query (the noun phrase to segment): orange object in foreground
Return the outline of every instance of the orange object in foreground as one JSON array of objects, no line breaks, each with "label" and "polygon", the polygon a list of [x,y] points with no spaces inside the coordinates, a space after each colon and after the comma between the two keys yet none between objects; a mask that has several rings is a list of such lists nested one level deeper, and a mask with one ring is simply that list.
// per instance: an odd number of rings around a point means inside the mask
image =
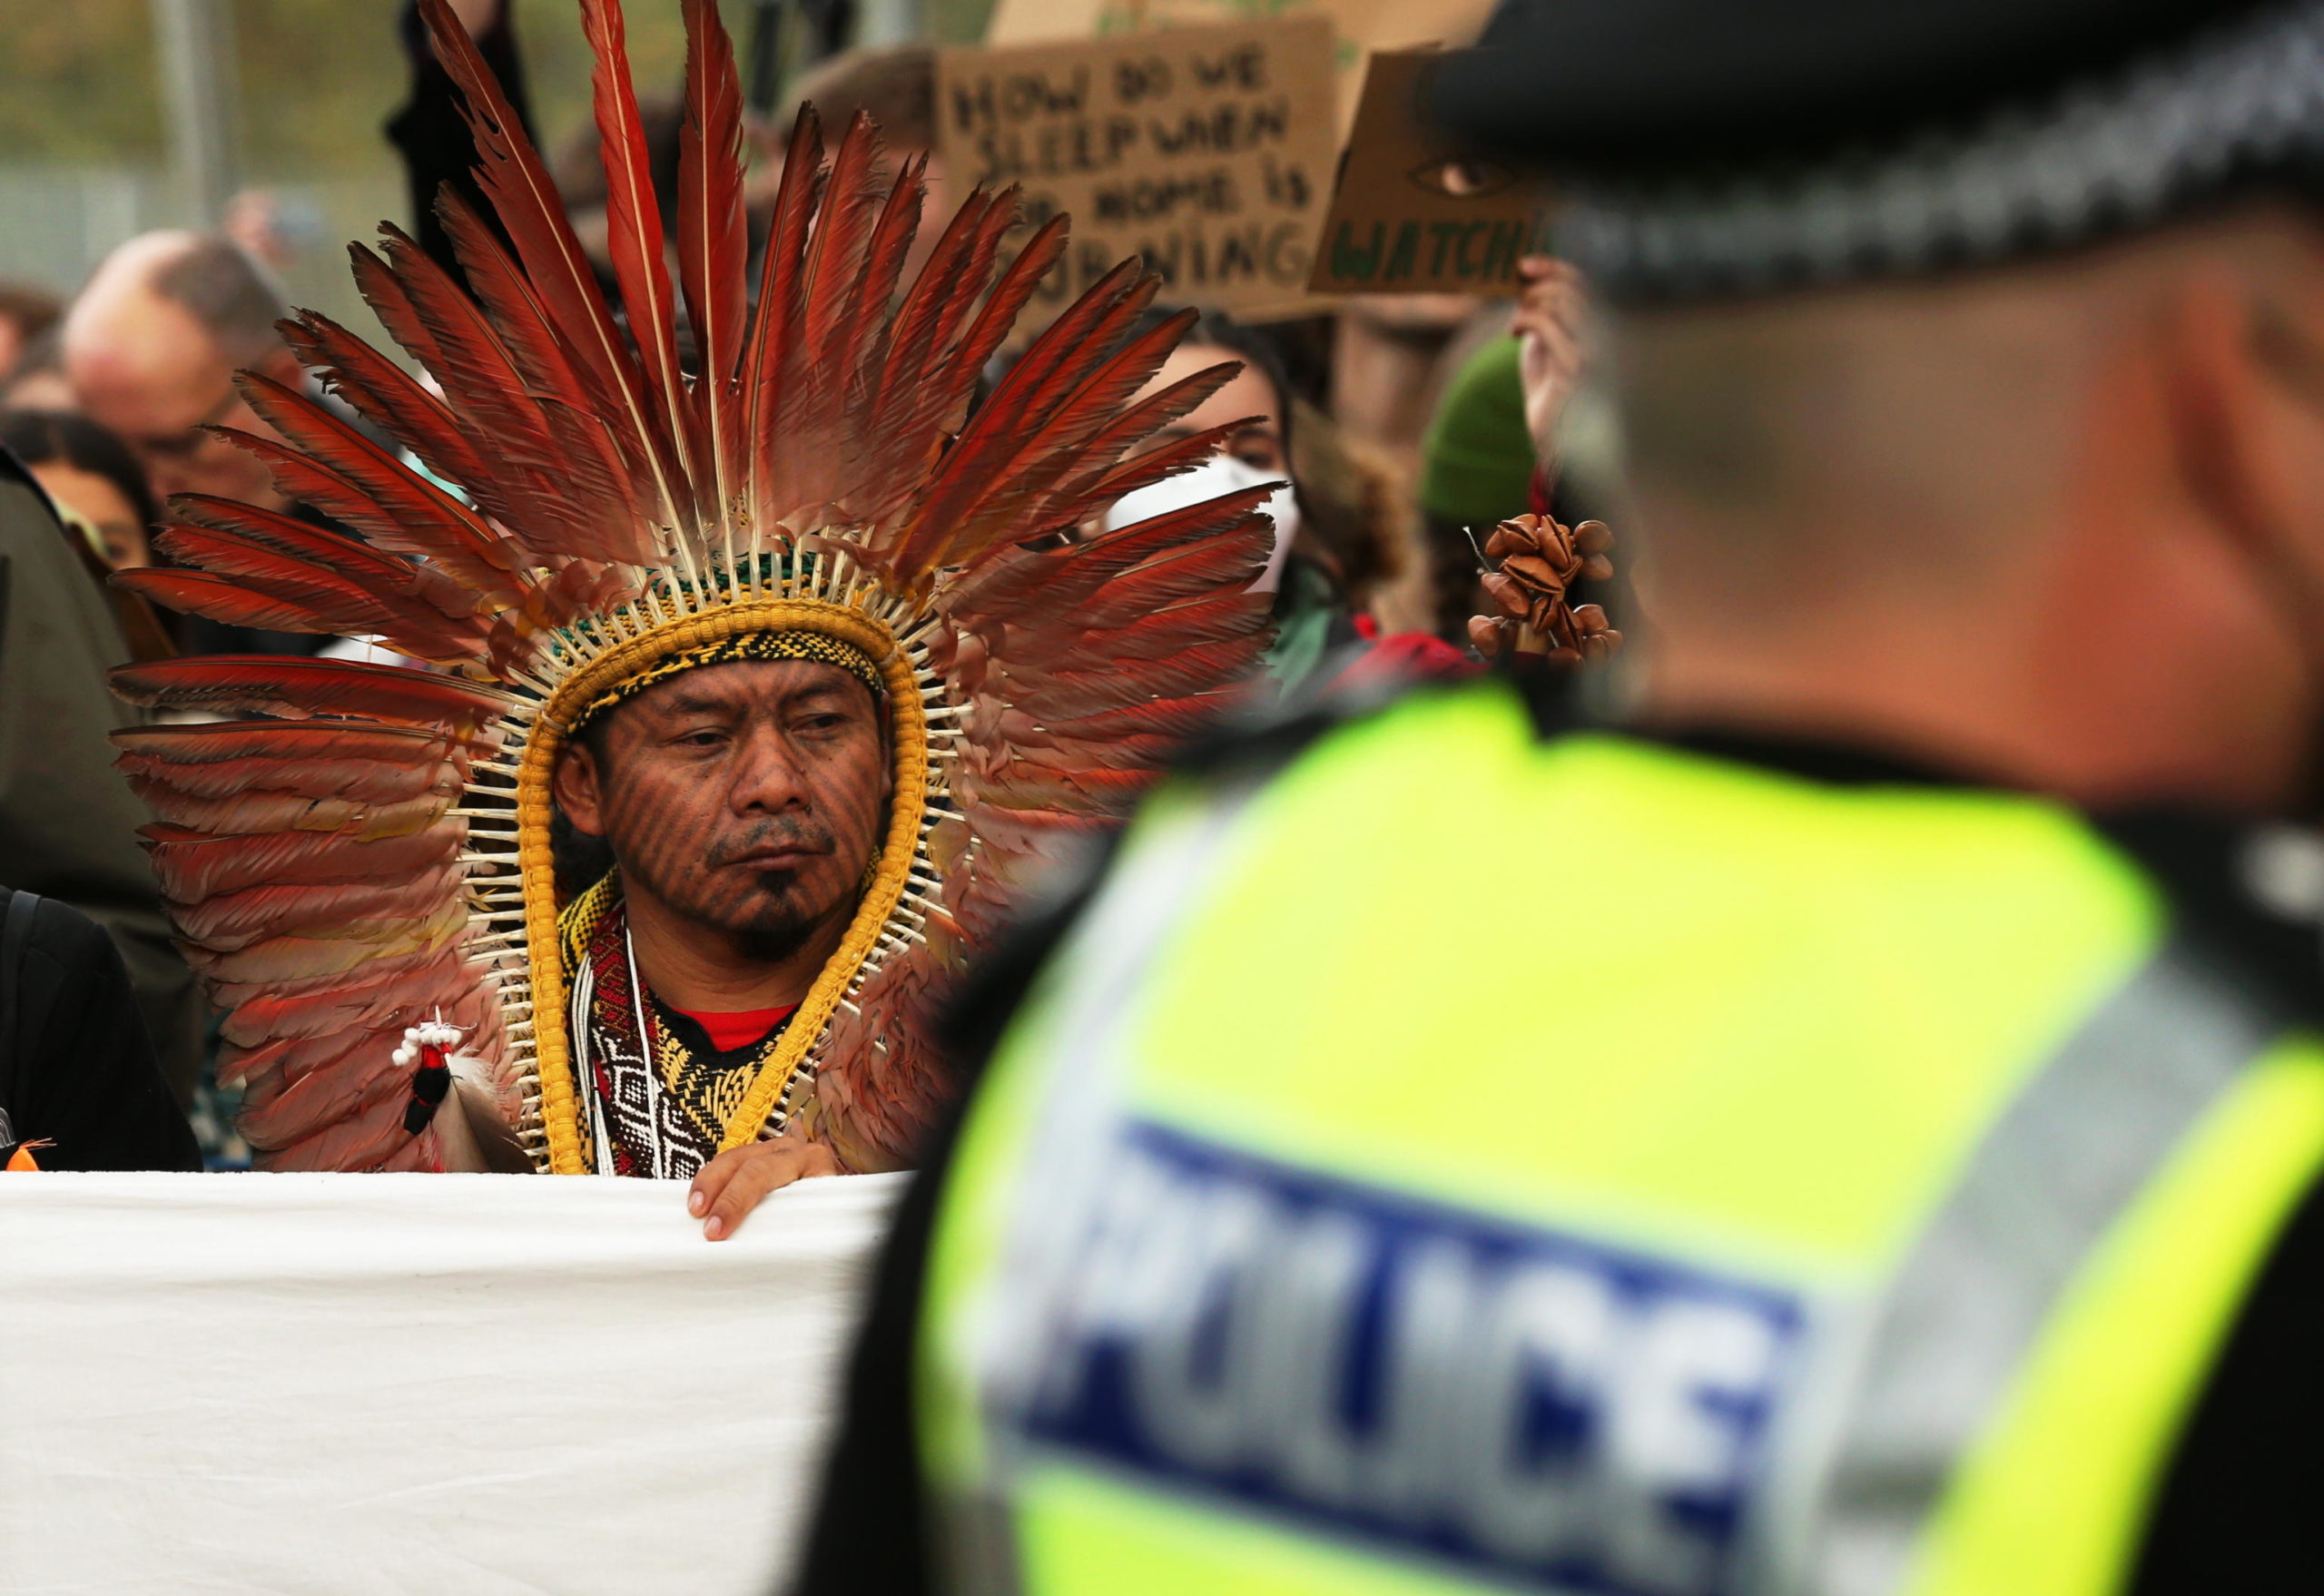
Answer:
[{"label": "orange object in foreground", "polygon": [[25,1141],[18,1145],[5,1165],[5,1172],[41,1172],[41,1168],[33,1154],[34,1148],[54,1146],[51,1141],[44,1139]]}]

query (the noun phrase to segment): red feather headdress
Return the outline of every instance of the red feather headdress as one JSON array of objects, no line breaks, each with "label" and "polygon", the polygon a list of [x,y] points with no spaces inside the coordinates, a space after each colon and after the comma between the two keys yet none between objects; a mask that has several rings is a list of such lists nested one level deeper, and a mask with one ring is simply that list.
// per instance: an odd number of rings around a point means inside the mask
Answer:
[{"label": "red feather headdress", "polygon": [[1226,430],[1135,455],[1232,377],[1222,365],[1139,399],[1191,318],[1137,332],[1157,281],[1125,261],[1067,310],[973,410],[976,379],[1064,247],[1065,219],[1053,218],[1003,267],[1016,193],[971,193],[910,284],[901,280],[924,193],[919,162],[883,180],[875,130],[861,116],[830,158],[811,111],[793,134],[753,311],[746,277],[741,94],[714,0],[685,0],[689,54],[674,283],[614,0],[583,0],[609,190],[610,251],[627,331],[601,291],[538,155],[445,0],[421,0],[437,52],[464,94],[498,230],[448,192],[440,208],[474,297],[390,226],[381,252],[352,250],[358,284],[434,389],[320,314],[284,323],[296,351],[341,398],[426,466],[416,471],[298,391],[246,374],[243,391],[283,442],[241,435],[283,491],[361,536],[360,540],[225,499],[182,498],[157,545],[178,564],[121,578],[153,599],[238,625],[373,636],[445,672],[286,658],[201,658],[124,669],[115,687],[134,703],[253,717],[122,733],[122,765],[161,818],[145,833],[181,936],[227,1015],[222,1079],[248,1081],[242,1129],[272,1167],[435,1167],[438,1133],[402,1128],[410,1076],[393,1058],[404,1030],[436,1013],[465,1030],[514,1131],[544,1170],[587,1167],[568,1055],[547,832],[549,773],[578,707],[670,654],[753,629],[820,630],[860,648],[885,677],[898,761],[893,813],[876,877],[845,939],[724,1135],[732,1147],[803,1115],[855,1168],[903,1158],[941,1091],[917,1030],[923,991],[992,930],[1029,864],[1120,810],[1167,747],[1232,693],[1265,645],[1266,598],[1247,593],[1272,538],[1255,488],[1061,547],[1046,536],[1092,523],[1115,498],[1197,462]]}]

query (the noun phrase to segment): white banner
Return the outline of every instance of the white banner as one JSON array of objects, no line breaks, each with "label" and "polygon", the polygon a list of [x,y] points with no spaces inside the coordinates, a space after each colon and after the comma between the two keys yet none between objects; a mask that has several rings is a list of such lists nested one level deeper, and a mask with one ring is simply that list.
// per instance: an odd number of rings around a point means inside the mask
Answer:
[{"label": "white banner", "polygon": [[478,1175],[0,1175],[0,1590],[12,1593],[313,1592],[315,1596],[664,1591],[765,1596],[809,1512],[861,1294],[900,1176],[813,1179],[773,1197],[728,1242],[704,1243],[677,1183]]}]

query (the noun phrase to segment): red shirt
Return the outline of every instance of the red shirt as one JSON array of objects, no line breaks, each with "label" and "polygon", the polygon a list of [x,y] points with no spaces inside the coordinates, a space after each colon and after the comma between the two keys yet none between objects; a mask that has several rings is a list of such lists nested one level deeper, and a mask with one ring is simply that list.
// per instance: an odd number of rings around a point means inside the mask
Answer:
[{"label": "red shirt", "polygon": [[684,1014],[704,1030],[714,1049],[724,1054],[761,1040],[797,1010],[796,1004],[770,1009],[726,1012],[700,1012],[672,1008],[675,1012]]}]

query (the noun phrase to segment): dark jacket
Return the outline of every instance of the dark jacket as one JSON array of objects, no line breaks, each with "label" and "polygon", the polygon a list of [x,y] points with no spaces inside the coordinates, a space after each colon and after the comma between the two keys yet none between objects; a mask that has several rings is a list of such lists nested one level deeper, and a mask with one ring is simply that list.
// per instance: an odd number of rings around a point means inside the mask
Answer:
[{"label": "dark jacket", "polygon": [[45,497],[12,455],[0,448],[0,882],[59,900],[87,915],[111,934],[128,969],[133,996],[170,1082],[182,1101],[190,1098],[199,1058],[204,1016],[190,969],[173,944],[154,877],[134,830],[153,818],[114,767],[108,733],[133,722],[133,714],[107,690],[105,673],[129,657],[107,596],[80,565]]},{"label": "dark jacket", "polygon": [[198,1171],[203,1167],[199,1147],[184,1114],[162,1079],[120,953],[93,920],[63,903],[0,888],[0,1108],[9,1126],[0,1136],[0,1153],[26,1141],[47,1141],[33,1154],[43,1169]]}]

